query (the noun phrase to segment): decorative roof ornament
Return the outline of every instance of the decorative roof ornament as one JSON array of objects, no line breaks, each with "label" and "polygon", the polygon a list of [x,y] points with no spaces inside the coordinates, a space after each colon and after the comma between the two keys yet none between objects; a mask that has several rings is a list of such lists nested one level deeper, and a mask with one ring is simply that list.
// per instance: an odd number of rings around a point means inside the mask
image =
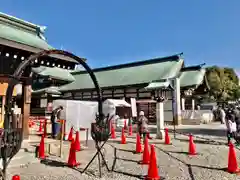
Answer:
[{"label": "decorative roof ornament", "polygon": [[37,34],[42,40],[46,41],[46,39],[44,35],[45,31],[47,27],[45,26],[38,26],[37,29]]},{"label": "decorative roof ornament", "polygon": [[45,30],[48,28],[45,26],[40,26],[40,31],[43,35],[45,32]]}]

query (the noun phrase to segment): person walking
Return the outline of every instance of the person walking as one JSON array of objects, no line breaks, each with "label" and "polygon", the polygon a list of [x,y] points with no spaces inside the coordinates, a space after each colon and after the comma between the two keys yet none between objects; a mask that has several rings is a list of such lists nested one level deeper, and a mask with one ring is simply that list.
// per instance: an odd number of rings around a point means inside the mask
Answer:
[{"label": "person walking", "polygon": [[148,119],[144,116],[144,112],[142,111],[141,110],[139,114],[138,125],[138,131],[140,135],[140,137],[141,139],[143,134],[143,138],[144,140],[148,132]]},{"label": "person walking", "polygon": [[54,111],[53,109],[51,117],[52,131],[52,138],[55,139],[57,135],[57,126],[58,128],[57,124],[58,126],[57,120],[60,119],[61,115],[61,110],[62,112],[63,108],[64,107],[61,106],[57,107]]}]

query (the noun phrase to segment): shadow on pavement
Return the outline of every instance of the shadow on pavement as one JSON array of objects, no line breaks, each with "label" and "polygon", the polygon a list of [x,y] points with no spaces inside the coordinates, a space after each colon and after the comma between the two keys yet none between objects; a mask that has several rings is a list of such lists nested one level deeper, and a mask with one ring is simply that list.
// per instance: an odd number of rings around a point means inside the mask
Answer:
[{"label": "shadow on pavement", "polygon": [[114,157],[112,167],[112,172],[118,173],[124,175],[131,177],[134,177],[139,179],[143,179],[144,178],[140,175],[130,173],[121,171],[115,169],[117,161],[118,160],[126,161],[136,163],[137,163],[138,165],[139,161],[128,159],[117,157],[117,150],[122,151],[122,149],[117,149],[117,148],[113,146],[114,150]]},{"label": "shadow on pavement", "polygon": [[[183,133],[187,135],[188,134],[198,135],[202,135],[217,136],[222,137],[226,136],[226,131],[223,129],[212,129],[208,128],[210,129],[204,128],[187,128],[183,129],[177,129],[176,131],[180,133]],[[169,131],[171,131],[170,129]]]},{"label": "shadow on pavement", "polygon": [[44,159],[40,161],[40,163],[48,166],[57,167],[67,167],[67,164],[66,163],[54,160],[46,159]]},{"label": "shadow on pavement", "polygon": [[117,160],[127,161],[130,162],[139,163],[140,161],[129,159],[122,158],[116,157]]},{"label": "shadow on pavement", "polygon": [[206,169],[208,169],[220,171],[226,171],[226,168],[213,167],[207,166],[195,165],[187,163],[180,159],[172,155],[171,153],[174,153],[187,154],[186,152],[180,152],[168,151],[161,149],[163,148],[157,147],[155,148],[169,156],[170,157],[178,161],[187,166],[189,175],[191,179],[191,180],[195,180],[194,173],[193,175],[192,167],[196,167]]},{"label": "shadow on pavement", "polygon": [[[80,173],[83,173],[83,168],[71,167],[68,166],[67,163],[66,163],[59,161],[47,159],[44,159],[40,161],[40,163],[46,165],[46,166],[59,167],[68,167],[74,170],[75,170]],[[85,173],[90,176],[96,176],[95,171],[96,170],[93,170],[89,169],[84,172]]]},{"label": "shadow on pavement", "polygon": [[[214,141],[213,139],[212,141],[208,140],[210,141],[204,140],[195,139],[194,142],[194,143],[199,144],[203,144],[218,145],[226,145],[226,143],[222,142]],[[188,139],[176,138],[176,140],[178,140],[182,142],[188,142],[189,140]]]}]

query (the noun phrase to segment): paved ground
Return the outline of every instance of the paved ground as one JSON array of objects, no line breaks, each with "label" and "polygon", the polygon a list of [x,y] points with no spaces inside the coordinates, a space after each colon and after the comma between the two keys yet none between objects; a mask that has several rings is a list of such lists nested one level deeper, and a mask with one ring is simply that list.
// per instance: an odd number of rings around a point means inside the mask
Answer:
[{"label": "paved ground", "polygon": [[[221,143],[210,142],[203,139],[195,138],[195,141],[199,155],[192,157],[190,157],[184,153],[188,150],[187,136],[177,134],[177,139],[173,141],[173,134],[171,134],[172,140],[172,145],[164,145],[160,140],[151,140],[150,143],[154,143],[156,146],[156,150],[159,168],[159,175],[167,180],[201,180],[205,179],[214,180],[233,180],[240,179],[240,176],[230,174],[223,170],[227,167],[228,147],[224,144],[226,140],[223,125],[215,124],[211,125],[204,125],[191,127],[189,126],[183,126],[178,129],[179,132],[190,132],[199,136],[216,140]],[[86,173],[81,174],[81,171],[86,165],[93,155],[95,151],[93,148],[89,148],[77,153],[77,160],[82,163],[78,169],[71,169],[63,166],[63,163],[68,159],[68,151],[69,145],[65,142],[64,149],[63,158],[61,159],[53,156],[49,157],[50,161],[40,162],[27,165],[26,166],[9,168],[9,177],[16,173],[20,174],[22,180],[46,180],[44,179],[53,180],[67,180],[100,179],[95,176],[99,174],[96,165],[96,160]],[[119,139],[116,141],[109,141],[107,145],[105,145],[105,149],[109,167],[112,167],[114,157],[113,153],[115,147],[117,150],[117,156],[120,158],[116,161],[115,172],[108,173],[104,167],[104,175],[102,179],[117,179],[122,180],[127,178],[128,180],[140,179],[136,176],[143,174],[143,168],[136,162],[141,159],[141,155],[137,155],[130,152],[122,151],[122,149],[131,151],[135,149],[135,137],[131,137],[127,139],[129,143],[126,145],[119,144]],[[240,151],[236,150],[238,158],[240,160]]]}]

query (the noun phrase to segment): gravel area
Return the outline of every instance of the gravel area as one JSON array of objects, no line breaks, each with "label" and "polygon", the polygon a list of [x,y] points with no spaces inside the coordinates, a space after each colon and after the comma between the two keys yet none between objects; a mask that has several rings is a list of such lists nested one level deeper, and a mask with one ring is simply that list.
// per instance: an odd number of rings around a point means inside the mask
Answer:
[{"label": "gravel area", "polygon": [[[191,157],[186,154],[188,147],[187,137],[178,135],[178,140],[172,140],[172,145],[165,145],[161,142],[153,140],[149,142],[156,144],[156,150],[159,168],[159,175],[167,180],[201,180],[205,179],[214,180],[240,180],[240,176],[227,173],[224,169],[227,167],[228,159],[228,147],[224,145],[219,145],[195,138],[197,150],[199,154]],[[21,176],[21,180],[64,180],[80,180],[89,179],[89,180],[100,179],[96,177],[98,174],[97,161],[94,162],[86,173],[82,174],[80,172],[86,165],[93,155],[94,151],[90,149],[87,149],[77,153],[77,160],[82,163],[78,169],[73,169],[66,167],[61,167],[60,163],[55,164],[50,162],[47,164],[36,163],[23,167],[8,169],[9,177],[17,173]],[[140,179],[137,177],[143,173],[143,168],[137,162],[141,159],[141,155],[132,153],[131,150],[135,150],[135,144],[131,141],[134,141],[134,138],[127,138],[131,142],[127,144],[126,145],[122,145],[117,142],[110,142],[105,145],[105,152],[109,167],[112,168],[114,153],[114,147],[117,148],[117,154],[118,158],[114,170],[118,172],[107,173],[105,166],[103,169],[103,175],[102,179],[109,179],[122,180],[126,179],[131,180]],[[57,161],[66,162],[68,153],[66,150],[63,160],[55,157],[49,157],[50,160]],[[240,151],[236,150],[238,158],[240,160]],[[224,143],[224,136],[221,141]],[[126,161],[126,159],[130,159],[132,161]]]}]

